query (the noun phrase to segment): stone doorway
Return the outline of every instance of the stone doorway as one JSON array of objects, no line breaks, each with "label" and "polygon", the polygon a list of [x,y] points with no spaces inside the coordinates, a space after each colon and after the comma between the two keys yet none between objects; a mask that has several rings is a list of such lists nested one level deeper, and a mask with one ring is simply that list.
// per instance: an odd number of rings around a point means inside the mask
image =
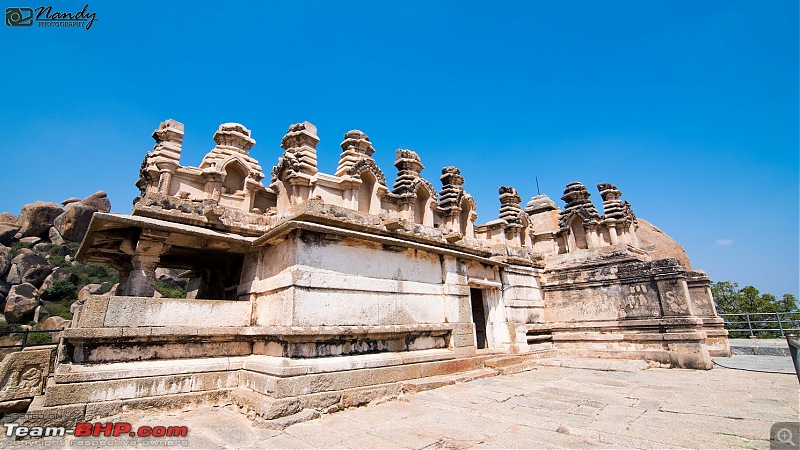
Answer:
[{"label": "stone doorway", "polygon": [[475,328],[476,349],[482,349],[486,348],[488,343],[487,328],[487,318],[485,312],[485,305],[484,301],[483,290],[478,288],[470,288],[470,294],[472,318]]}]

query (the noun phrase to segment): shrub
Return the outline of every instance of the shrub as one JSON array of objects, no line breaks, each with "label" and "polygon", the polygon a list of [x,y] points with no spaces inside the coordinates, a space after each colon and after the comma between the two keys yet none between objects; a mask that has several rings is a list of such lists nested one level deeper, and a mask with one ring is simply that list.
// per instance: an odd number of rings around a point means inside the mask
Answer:
[{"label": "shrub", "polygon": [[186,298],[187,292],[186,286],[187,284],[186,280],[182,280],[182,282],[176,283],[174,282],[168,283],[162,280],[157,280],[156,283],[155,288],[163,297],[170,298]]},{"label": "shrub", "polygon": [[13,242],[11,246],[11,256],[12,258],[18,255],[19,254],[19,250],[23,248],[26,248],[27,246],[21,242]]},{"label": "shrub", "polygon": [[41,345],[52,344],[52,333],[34,332],[36,333],[32,332],[28,334],[26,345],[28,346]]},{"label": "shrub", "polygon": [[52,316],[58,316],[68,320],[72,320],[72,315],[70,311],[70,307],[72,302],[73,301],[69,300],[67,301],[53,302],[49,302],[45,303],[44,308]]},{"label": "shrub", "polygon": [[118,282],[119,279],[117,270],[113,269],[110,265],[101,263],[91,262],[86,263],[79,263],[72,265],[69,269],[71,272],[78,276],[79,286],[96,283],[102,285],[106,283],[110,286]]},{"label": "shrub", "polygon": [[60,280],[53,283],[53,285],[48,289],[42,292],[41,296],[43,300],[51,301],[54,302],[66,300],[73,300],[77,298],[78,287],[70,281]]}]

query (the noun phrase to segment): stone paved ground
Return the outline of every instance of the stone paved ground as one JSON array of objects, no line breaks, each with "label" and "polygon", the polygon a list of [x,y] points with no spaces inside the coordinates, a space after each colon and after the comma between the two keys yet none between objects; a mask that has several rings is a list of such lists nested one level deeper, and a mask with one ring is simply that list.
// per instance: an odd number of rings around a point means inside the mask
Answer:
[{"label": "stone paved ground", "polygon": [[[181,412],[152,414],[130,414],[121,418],[135,425],[187,425],[189,429],[188,448],[209,449],[242,448],[614,448],[769,448],[769,429],[775,421],[798,421],[800,397],[797,376],[717,368],[710,371],[655,369],[632,372],[616,372],[541,366],[528,372],[461,383],[405,396],[397,400],[343,411],[277,431],[260,428],[230,407],[204,408]],[[732,358],[716,358],[721,364],[732,366],[784,369],[785,360],[746,361],[736,356]]]},{"label": "stone paved ground", "polygon": [[[771,374],[718,368],[710,371],[652,369],[631,373],[548,367],[540,367],[533,371],[464,383],[406,396],[399,400],[341,412],[292,426],[281,432],[259,429],[232,410],[194,411],[159,418],[163,424],[174,418],[174,422],[191,424],[191,446],[198,448],[490,448],[636,447],[655,448],[768,448],[769,429],[773,422],[798,420],[798,381],[793,375]],[[760,370],[785,371],[787,358],[753,357],[716,358],[722,365]]]}]

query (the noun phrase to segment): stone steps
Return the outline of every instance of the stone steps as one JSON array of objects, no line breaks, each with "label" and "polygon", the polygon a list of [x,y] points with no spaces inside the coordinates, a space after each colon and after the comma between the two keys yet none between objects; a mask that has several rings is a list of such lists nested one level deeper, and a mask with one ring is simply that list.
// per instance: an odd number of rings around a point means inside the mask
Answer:
[{"label": "stone steps", "polygon": [[294,414],[270,420],[255,420],[255,426],[262,428],[273,430],[282,430],[292,425],[315,419],[320,417],[320,413],[318,411],[311,409],[304,409]]},{"label": "stone steps", "polygon": [[631,372],[636,372],[645,370],[650,367],[647,362],[640,360],[625,360],[582,358],[570,358],[566,359],[556,358],[543,358],[538,361],[540,365],[546,366],[593,370],[600,371]]},{"label": "stone steps", "polygon": [[483,368],[485,369],[479,369],[452,375],[452,377],[456,383],[460,383],[467,382],[480,379],[495,377],[498,373],[495,369]]},{"label": "stone steps", "polygon": [[526,354],[522,355],[516,355],[504,356],[488,359],[483,363],[486,367],[495,369],[519,364],[529,359],[529,355]]},{"label": "stone steps", "polygon": [[[454,373],[429,376],[378,385],[367,385],[336,392],[319,392],[290,397],[274,398],[245,387],[239,387],[232,390],[231,397],[232,402],[241,408],[243,413],[256,420],[260,427],[272,429],[281,429],[302,421],[317,418],[322,413],[331,413],[351,407],[366,405],[393,399],[404,394],[411,394],[465,382],[492,377],[502,374],[511,374],[533,369],[543,357],[552,356],[553,350],[546,350],[520,355],[510,355],[486,357],[485,355],[465,359],[465,363],[469,361],[478,362],[484,367]],[[476,366],[469,363],[463,367]]]},{"label": "stone steps", "polygon": [[515,364],[507,365],[502,367],[498,367],[497,370],[499,375],[506,375],[518,373],[534,369],[539,363],[540,359],[534,359],[532,360],[528,360]]},{"label": "stone steps", "polygon": [[452,376],[433,376],[435,377],[419,378],[421,379],[410,380],[401,384],[401,390],[405,393],[414,393],[434,389],[448,385],[456,384],[456,382]]},{"label": "stone steps", "polygon": [[256,416],[268,421],[282,417],[289,416],[301,412],[303,409],[298,398],[294,397],[290,398],[275,399],[245,388],[240,387],[232,390],[231,395],[231,401],[236,405],[245,410],[247,416]]}]

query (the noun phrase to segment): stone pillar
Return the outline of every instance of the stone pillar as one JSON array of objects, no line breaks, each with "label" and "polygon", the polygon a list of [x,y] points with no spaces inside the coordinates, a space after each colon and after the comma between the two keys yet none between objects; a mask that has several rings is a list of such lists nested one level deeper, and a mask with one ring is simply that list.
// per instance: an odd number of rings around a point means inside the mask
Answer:
[{"label": "stone pillar", "polygon": [[617,232],[616,221],[610,219],[607,223],[607,228],[608,228],[611,245],[615,245],[619,243],[619,238]]},{"label": "stone pillar", "polygon": [[131,260],[133,268],[130,272],[127,280],[126,289],[127,295],[138,297],[153,297],[155,290],[155,284],[156,280],[155,271],[162,253],[166,251],[166,247],[162,242],[146,239],[142,239],[137,244],[134,255]]},{"label": "stone pillar", "polygon": [[685,278],[668,275],[666,276],[658,276],[654,277],[658,289],[661,306],[664,316],[694,316],[687,284]]},{"label": "stone pillar", "polygon": [[160,173],[158,185],[158,192],[165,195],[169,195],[172,177],[177,169],[178,165],[173,162],[161,162],[157,164]]},{"label": "stone pillar", "polygon": [[214,200],[215,202],[219,202],[220,196],[220,190],[222,185],[223,175],[212,168],[208,168],[203,170],[202,178],[204,182],[204,191],[206,194],[206,198]]},{"label": "stone pillar", "polygon": [[341,182],[342,190],[343,206],[352,209],[357,210],[359,209],[358,200],[358,196],[359,188],[362,183],[359,179],[348,178]]},{"label": "stone pillar", "polygon": [[163,194],[168,195],[171,181],[172,174],[168,171],[162,171],[160,175],[158,187],[159,193]]},{"label": "stone pillar", "polygon": [[297,205],[305,202],[310,197],[311,187],[311,183],[309,178],[298,176],[287,179],[290,186],[290,201],[291,205]]},{"label": "stone pillar", "polygon": [[134,268],[131,272],[127,282],[127,287],[128,295],[136,297],[153,297],[155,290],[155,285],[156,279],[155,274],[155,270],[159,261],[159,255],[135,255],[132,259]]},{"label": "stone pillar", "polygon": [[452,324],[453,330],[451,336],[450,346],[453,350],[456,357],[475,356],[476,350],[474,343],[475,339],[475,332],[472,320],[470,293],[467,277],[467,262],[450,257],[445,257],[442,267],[444,282],[443,300],[445,305],[448,322]]},{"label": "stone pillar", "polygon": [[584,231],[588,249],[593,249],[599,247],[598,241],[597,228],[597,224],[595,223],[589,222],[584,224]]},{"label": "stone pillar", "polygon": [[115,291],[114,295],[119,296],[127,295],[126,294],[127,285],[129,278],[131,270],[118,270],[119,276],[119,282]]},{"label": "stone pillar", "polygon": [[635,232],[635,229],[633,224],[628,224],[627,229],[627,233],[628,239],[630,244],[636,247],[640,247],[640,243],[639,242],[638,237]]}]

